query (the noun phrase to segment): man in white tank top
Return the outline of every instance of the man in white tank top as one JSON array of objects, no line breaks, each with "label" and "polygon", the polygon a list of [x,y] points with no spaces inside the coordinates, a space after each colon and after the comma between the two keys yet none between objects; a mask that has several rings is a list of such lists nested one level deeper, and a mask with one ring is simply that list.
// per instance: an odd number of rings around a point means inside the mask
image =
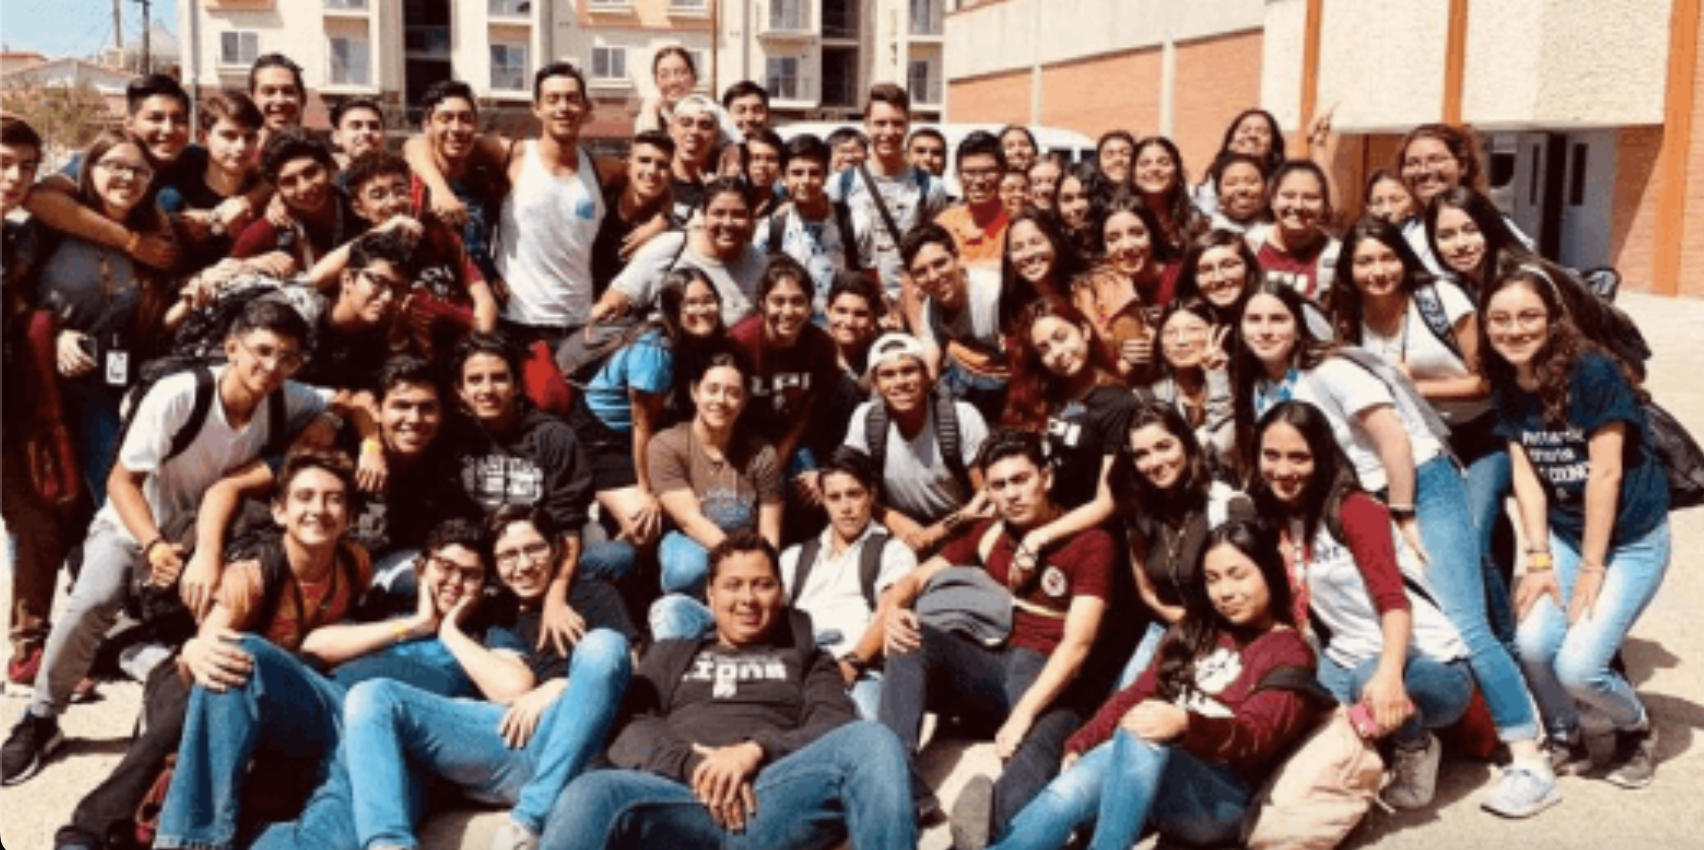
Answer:
[{"label": "man in white tank top", "polygon": [[510,292],[502,317],[506,325],[524,335],[556,342],[587,322],[593,301],[591,250],[606,210],[594,159],[578,145],[579,132],[591,109],[582,72],[567,62],[557,62],[542,68],[535,77],[533,111],[543,126],[538,140],[513,142],[506,158],[511,189],[501,208],[496,264]]}]

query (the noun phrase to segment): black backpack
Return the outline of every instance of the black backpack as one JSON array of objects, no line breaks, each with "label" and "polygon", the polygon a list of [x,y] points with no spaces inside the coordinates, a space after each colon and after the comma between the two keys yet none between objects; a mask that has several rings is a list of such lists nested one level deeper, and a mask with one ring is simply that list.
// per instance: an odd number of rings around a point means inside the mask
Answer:
[{"label": "black backpack", "polygon": [[[875,584],[879,577],[882,555],[885,548],[893,539],[887,534],[876,532],[867,537],[860,552],[859,573],[861,590],[872,612],[880,606]],[[821,549],[821,536],[817,534],[803,543],[797,564],[794,582],[794,598],[802,593],[812,569],[819,558]]]},{"label": "black backpack", "polygon": [[[933,407],[935,432],[943,463],[956,480],[968,490],[973,490],[968,470],[963,461],[961,431],[953,397],[938,388],[929,400]],[[888,430],[892,423],[884,402],[876,401],[871,404],[865,418],[865,437],[873,467],[879,476],[884,474]]]},{"label": "black backpack", "polygon": [[[186,451],[201,432],[216,396],[217,386],[212,370],[213,363],[201,358],[181,355],[173,355],[151,361],[142,367],[138,380],[129,390],[121,407],[121,420],[114,446],[114,460],[115,466],[135,415],[146,395],[164,378],[186,371],[193,372],[195,380],[195,395],[189,417],[173,436],[169,450],[161,460],[161,465]],[[284,389],[280,387],[269,395],[265,401],[267,411],[266,440],[261,457],[280,457],[286,451],[288,438]]]},{"label": "black backpack", "polygon": [[[834,218],[839,231],[844,270],[854,272],[861,271],[858,254],[856,236],[849,207],[843,202],[831,202]],[[784,254],[782,247],[786,226],[786,216],[779,212],[770,215],[767,236],[767,252],[771,257]],[[789,205],[788,210],[795,209]]]}]

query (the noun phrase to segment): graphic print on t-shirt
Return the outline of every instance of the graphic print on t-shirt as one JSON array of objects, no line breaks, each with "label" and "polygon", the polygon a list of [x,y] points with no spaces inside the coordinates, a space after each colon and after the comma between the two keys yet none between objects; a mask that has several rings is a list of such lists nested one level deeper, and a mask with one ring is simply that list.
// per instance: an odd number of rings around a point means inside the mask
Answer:
[{"label": "graphic print on t-shirt", "polygon": [[461,476],[464,489],[487,511],[506,505],[534,505],[543,498],[544,471],[529,459],[505,455],[464,457]]},{"label": "graphic print on t-shirt", "polygon": [[682,678],[683,682],[712,682],[712,699],[729,699],[737,697],[740,682],[785,681],[788,677],[787,668],[780,655],[769,653],[755,653],[748,655],[724,655],[712,649],[707,649],[699,654]]},{"label": "graphic print on t-shirt", "polygon": [[1582,483],[1589,478],[1589,444],[1585,435],[1578,427],[1571,425],[1564,430],[1523,431],[1520,436],[1521,443],[1538,474],[1549,484],[1551,496],[1561,502],[1573,502],[1583,491]]}]

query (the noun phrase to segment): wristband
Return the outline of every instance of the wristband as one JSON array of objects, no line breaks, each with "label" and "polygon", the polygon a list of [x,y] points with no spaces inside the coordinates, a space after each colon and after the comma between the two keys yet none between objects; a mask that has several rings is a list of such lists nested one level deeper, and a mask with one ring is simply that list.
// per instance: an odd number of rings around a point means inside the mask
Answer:
[{"label": "wristband", "polygon": [[1544,571],[1552,569],[1554,565],[1554,559],[1550,552],[1529,552],[1527,569],[1529,572],[1534,571]]},{"label": "wristband", "polygon": [[1392,505],[1388,507],[1388,511],[1392,518],[1398,521],[1403,521],[1416,518],[1417,515],[1416,510],[1412,505]]},{"label": "wristband", "polygon": [[133,255],[139,246],[142,238],[140,234],[133,231],[130,234],[125,246],[125,253]]},{"label": "wristband", "polygon": [[393,643],[400,643],[407,639],[409,632],[409,628],[405,620],[397,620],[393,626]]},{"label": "wristband", "polygon": [[156,547],[166,542],[163,537],[157,536],[144,546],[142,550],[144,561],[152,566],[151,553]]},{"label": "wristband", "polygon": [[377,438],[367,438],[361,442],[361,450],[362,454],[378,454],[383,452],[383,444]]}]

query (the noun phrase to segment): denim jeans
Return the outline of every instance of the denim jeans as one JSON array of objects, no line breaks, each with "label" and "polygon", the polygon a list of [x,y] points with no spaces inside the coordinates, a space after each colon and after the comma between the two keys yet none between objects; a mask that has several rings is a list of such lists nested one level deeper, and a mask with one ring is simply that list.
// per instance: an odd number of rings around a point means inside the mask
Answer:
[{"label": "denim jeans", "polygon": [[[1402,745],[1417,746],[1424,742],[1427,730],[1447,727],[1458,721],[1465,713],[1472,699],[1473,681],[1468,664],[1464,659],[1442,662],[1410,650],[1404,670],[1403,685],[1416,709],[1404,725],[1391,734],[1392,740]],[[1352,669],[1343,668],[1321,652],[1317,674],[1319,681],[1342,704],[1351,705],[1360,701],[1365,687],[1377,670],[1380,658],[1374,655]]]},{"label": "denim jeans", "polygon": [[1073,831],[1095,824],[1092,849],[1127,850],[1135,844],[1150,821],[1162,835],[1194,845],[1234,844],[1240,832],[1251,795],[1240,776],[1226,764],[1205,761],[1179,747],[1148,742],[1120,729],[1112,740],[1096,747],[1053,781],[1014,819],[993,850],[1050,850],[1065,845]]},{"label": "denim jeans", "polygon": [[538,836],[546,831],[546,819],[559,793],[602,749],[631,672],[627,641],[617,632],[599,628],[587,634],[572,651],[567,689],[548,707],[526,747],[511,750],[499,733],[499,726],[509,707],[479,700],[446,698],[392,680],[368,680],[351,689],[344,709],[345,747],[351,764],[361,765],[361,781],[354,786],[354,825],[362,847],[384,844],[417,847],[414,814],[407,806],[411,766],[445,779],[476,801],[512,807],[511,818]]},{"label": "denim jeans", "polygon": [[66,710],[72,692],[79,680],[88,675],[101,642],[116,621],[127,595],[132,571],[143,564],[140,547],[108,520],[102,517],[94,520],[84,542],[84,565],[74,585],[65,611],[54,623],[48,635],[28,711],[36,717],[54,717]]},{"label": "denim jeans", "polygon": [[1516,654],[1515,634],[1516,626],[1510,589],[1504,577],[1508,573],[1495,557],[1493,541],[1498,524],[1507,522],[1505,508],[1506,498],[1512,491],[1512,464],[1506,451],[1496,451],[1477,458],[1469,466],[1465,476],[1468,509],[1477,529],[1483,559],[1486,618],[1493,633],[1509,650],[1512,656]]},{"label": "denim jeans", "polygon": [[621,540],[612,540],[600,524],[589,521],[582,530],[583,547],[575,577],[587,576],[601,579],[613,585],[619,585],[636,573],[638,550],[631,543]]},{"label": "denim jeans", "polygon": [[1440,606],[1469,649],[1469,665],[1503,742],[1534,740],[1540,735],[1536,712],[1513,654],[1494,634],[1487,618],[1485,578],[1486,566],[1479,529],[1469,511],[1469,493],[1451,457],[1438,455],[1417,469],[1416,504],[1421,537],[1429,558],[1424,569]]},{"label": "denim jeans", "polygon": [[939,385],[950,395],[971,405],[981,414],[986,422],[995,423],[1000,421],[1004,412],[1008,391],[1008,381],[1003,378],[974,374],[952,359],[947,357],[942,365]]},{"label": "denim jeans", "polygon": [[347,777],[340,783],[333,780],[342,732],[344,689],[276,646],[250,634],[239,643],[255,662],[246,684],[219,693],[197,685],[191,694],[174,776],[162,810],[156,847],[229,849],[237,844],[243,786],[253,762],[275,757],[295,763],[315,763],[317,792],[307,811],[314,816],[274,830],[272,842],[280,846],[311,844],[353,846],[354,827],[348,808],[323,803],[347,792]]},{"label": "denim jeans", "polygon": [[[661,569],[661,585],[664,593],[682,593],[702,598],[708,573],[708,549],[683,532],[676,530],[665,534],[659,544],[658,557]],[[735,502],[705,502],[701,507],[706,518],[724,532],[756,526],[757,517],[754,508]]]},{"label": "denim jeans", "polygon": [[[1645,707],[1626,678],[1611,667],[1612,658],[1663,582],[1671,557],[1671,530],[1667,521],[1643,537],[1614,547],[1607,559],[1607,574],[1591,614],[1570,626],[1565,613],[1548,595],[1541,597],[1519,626],[1518,636],[1523,664],[1550,731],[1567,732],[1583,725],[1588,731],[1599,732],[1609,728],[1626,730],[1644,727],[1647,717]],[[1581,569],[1581,557],[1575,545],[1552,533],[1550,541],[1563,600],[1570,599]]]},{"label": "denim jeans", "polygon": [[759,771],[755,780],[756,812],[739,834],[720,829],[687,785],[666,777],[638,771],[604,770],[588,772],[569,784],[548,820],[555,828],[540,843],[545,850],[599,850],[615,848],[712,847],[730,850],[826,847],[847,836],[855,850],[914,850],[919,840],[910,783],[900,742],[884,726],[859,720],[840,727]]},{"label": "denim jeans", "polygon": [[1132,655],[1123,668],[1116,686],[1116,691],[1121,691],[1132,685],[1151,664],[1158,651],[1168,627],[1163,621],[1156,621],[1150,625]]},{"label": "denim jeans", "polygon": [[68,417],[77,436],[78,459],[81,464],[84,481],[89,490],[94,508],[103,507],[107,494],[107,480],[117,453],[117,443],[121,420],[120,411],[124,390],[106,386],[100,373],[62,382]]},{"label": "denim jeans", "polygon": [[[915,766],[924,715],[927,710],[961,710],[973,715],[1003,721],[1039,676],[1049,658],[1025,648],[989,649],[966,637],[924,623],[920,649],[887,657],[880,707],[881,722],[896,733],[904,744],[908,762]],[[1011,759],[1007,761],[994,789],[994,825],[1005,825],[1057,774],[1066,741],[1084,720],[1068,691],[1035,720]]]}]

